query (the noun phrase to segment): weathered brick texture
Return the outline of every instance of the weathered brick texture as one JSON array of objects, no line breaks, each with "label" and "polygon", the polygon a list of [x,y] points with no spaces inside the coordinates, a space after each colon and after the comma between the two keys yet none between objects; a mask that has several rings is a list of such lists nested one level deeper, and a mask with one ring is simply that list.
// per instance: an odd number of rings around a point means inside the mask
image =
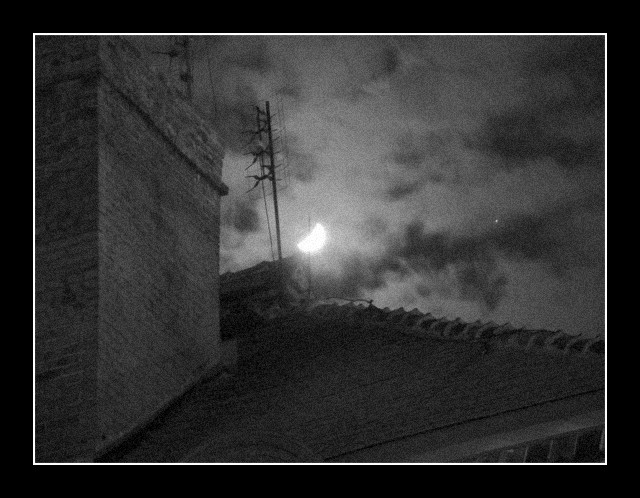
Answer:
[{"label": "weathered brick texture", "polygon": [[219,197],[227,192],[221,178],[222,150],[214,133],[192,108],[141,64],[136,50],[118,37],[36,37],[36,461],[90,460],[105,447],[139,426],[201,375],[203,371],[219,362],[218,265],[219,237]]},{"label": "weathered brick texture", "polygon": [[36,399],[36,461],[89,459],[95,446],[98,306],[98,139],[96,75],[98,39],[67,38],[63,44],[59,38],[37,38],[36,95]]}]

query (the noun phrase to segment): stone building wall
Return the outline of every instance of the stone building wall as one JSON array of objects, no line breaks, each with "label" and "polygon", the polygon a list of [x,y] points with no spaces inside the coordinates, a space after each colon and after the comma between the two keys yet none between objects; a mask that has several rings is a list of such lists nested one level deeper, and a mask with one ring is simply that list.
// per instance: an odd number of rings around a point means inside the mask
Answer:
[{"label": "stone building wall", "polygon": [[143,65],[135,48],[119,37],[36,37],[36,461],[88,460],[139,427],[219,361],[218,257],[219,253],[219,202],[228,189],[221,181],[222,150],[215,133],[190,105]]},{"label": "stone building wall", "polygon": [[98,258],[98,168],[97,39],[73,37],[60,45],[52,39],[38,40],[36,74],[36,167],[35,171],[36,217],[36,292],[35,327],[36,349],[35,383],[36,389],[36,460],[83,459],[90,453],[95,440],[99,263]]}]

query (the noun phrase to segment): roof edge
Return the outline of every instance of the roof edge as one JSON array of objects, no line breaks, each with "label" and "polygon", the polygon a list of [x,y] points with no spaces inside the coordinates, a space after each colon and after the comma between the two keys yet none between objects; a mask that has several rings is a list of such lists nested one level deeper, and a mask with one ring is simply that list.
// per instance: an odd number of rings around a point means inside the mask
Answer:
[{"label": "roof edge", "polygon": [[361,318],[374,323],[391,323],[397,326],[402,333],[419,337],[431,338],[442,341],[457,341],[480,342],[500,347],[521,349],[527,351],[536,350],[565,355],[574,355],[604,357],[605,351],[605,340],[602,334],[592,337],[585,337],[581,334],[573,335],[560,330],[530,329],[522,327],[516,328],[509,323],[497,324],[491,321],[484,323],[479,320],[471,323],[465,322],[459,318],[452,320],[436,317],[429,313],[424,313],[416,308],[408,311],[401,307],[393,310],[389,308],[380,309],[370,304],[356,304],[359,300],[349,300],[347,304],[327,303],[323,301],[305,302],[295,306],[285,308],[275,305],[263,311],[256,311],[265,321],[264,325],[268,326],[271,320],[282,318],[298,313],[321,317]]}]

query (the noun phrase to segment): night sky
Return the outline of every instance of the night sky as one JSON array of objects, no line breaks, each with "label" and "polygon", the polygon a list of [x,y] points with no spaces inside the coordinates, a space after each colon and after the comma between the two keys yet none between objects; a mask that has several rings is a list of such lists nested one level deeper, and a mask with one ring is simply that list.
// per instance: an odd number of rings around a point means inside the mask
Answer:
[{"label": "night sky", "polygon": [[[192,36],[193,103],[214,123],[227,150],[222,175],[231,193],[222,199],[221,272],[239,270],[272,258],[262,190],[244,176],[252,173],[248,131],[255,127],[255,106],[269,99],[281,139],[279,199],[284,256],[297,253],[296,243],[307,234],[308,220],[323,223],[328,235],[328,245],[312,259],[318,294],[372,299],[375,306],[416,308],[437,316],[488,321],[592,335],[605,332],[605,36],[366,36]],[[152,52],[179,49],[176,36],[128,36],[148,63],[171,84],[179,88],[183,60]],[[273,232],[273,211],[268,212]]]}]

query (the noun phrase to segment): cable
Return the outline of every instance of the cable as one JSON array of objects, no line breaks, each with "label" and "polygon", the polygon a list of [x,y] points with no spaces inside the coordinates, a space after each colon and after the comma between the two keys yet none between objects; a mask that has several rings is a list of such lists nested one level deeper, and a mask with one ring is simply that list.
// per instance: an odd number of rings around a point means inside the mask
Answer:
[{"label": "cable", "polygon": [[290,175],[288,155],[289,155],[288,146],[287,134],[286,129],[286,122],[284,112],[284,106],[282,101],[282,97],[283,96],[279,95],[279,112],[281,117],[282,139],[282,151],[284,167],[284,172],[286,176],[286,184],[288,188],[290,181]]},{"label": "cable", "polygon": [[211,65],[210,57],[209,42],[209,38],[207,38],[206,45],[207,51],[206,55],[208,70],[210,84],[211,88],[212,100],[213,113],[213,117],[215,120],[216,112],[216,100],[215,96],[213,79]]},{"label": "cable", "polygon": [[275,253],[274,255],[272,236],[270,227],[270,223],[267,204],[265,191],[264,182],[261,182],[263,194],[263,198],[264,202],[266,216],[268,229],[270,244],[271,253],[272,257],[272,261],[275,261]]},{"label": "cable", "polygon": [[[273,245],[272,235],[270,227],[270,220],[269,216],[265,189],[264,182],[260,182],[261,184],[263,196],[266,217],[269,237],[271,254],[272,256],[272,261],[275,261],[275,256],[274,252]],[[261,153],[260,158],[260,165],[261,173],[264,173],[263,158]]]}]

